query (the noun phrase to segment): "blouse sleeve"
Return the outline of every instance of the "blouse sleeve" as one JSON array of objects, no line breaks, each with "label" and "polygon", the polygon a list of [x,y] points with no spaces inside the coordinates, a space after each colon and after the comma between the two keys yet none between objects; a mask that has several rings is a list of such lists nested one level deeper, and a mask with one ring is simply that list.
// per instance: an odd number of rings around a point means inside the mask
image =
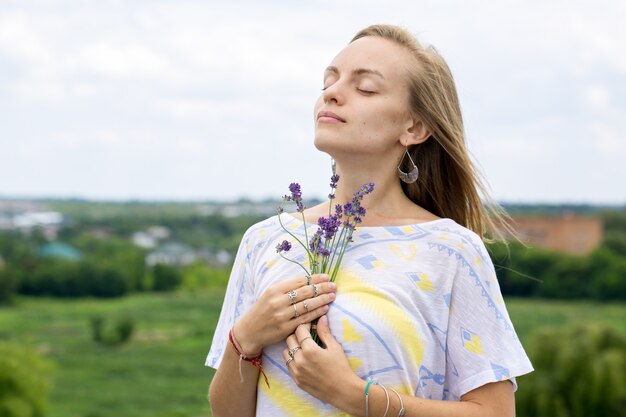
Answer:
[{"label": "blouse sleeve", "polygon": [[517,391],[516,377],[530,372],[534,370],[510,320],[501,292],[493,264],[481,238],[475,232],[458,254],[459,265],[452,284],[447,340],[448,356],[444,388],[449,394],[450,399],[459,399],[463,394],[488,383],[504,380],[510,380]]},{"label": "blouse sleeve", "polygon": [[209,352],[204,365],[217,369],[221,361],[228,342],[228,333],[233,325],[250,307],[254,302],[254,292],[253,277],[251,273],[252,269],[250,264],[251,258],[252,240],[254,233],[249,229],[244,235],[237,252],[230,275],[220,315]]}]

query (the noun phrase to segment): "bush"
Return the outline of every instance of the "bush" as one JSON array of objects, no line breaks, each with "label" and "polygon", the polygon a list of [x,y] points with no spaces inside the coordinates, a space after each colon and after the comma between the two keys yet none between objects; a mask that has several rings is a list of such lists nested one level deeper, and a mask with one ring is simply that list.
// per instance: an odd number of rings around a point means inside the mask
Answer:
[{"label": "bush", "polygon": [[14,273],[9,268],[0,266],[0,304],[10,303],[15,292],[17,287]]},{"label": "bush", "polygon": [[224,288],[227,286],[229,277],[229,271],[224,268],[219,269],[211,267],[203,263],[195,263],[182,269],[182,288],[187,291],[193,292],[199,290],[213,288]]},{"label": "bush", "polygon": [[528,353],[536,371],[524,377],[517,393],[517,408],[519,416],[551,417],[626,416],[626,336],[610,328],[587,325],[558,330],[552,329],[537,331]]},{"label": "bush", "polygon": [[61,260],[49,260],[40,263],[32,273],[22,277],[19,283],[19,292],[23,294],[63,297],[81,297],[85,296],[106,297],[116,297],[124,295],[131,291],[134,284],[122,268],[111,265],[101,265],[93,261],[85,260],[77,263]]},{"label": "bush", "polygon": [[112,328],[109,329],[106,324],[107,319],[102,316],[93,316],[90,321],[90,323],[92,334],[92,340],[98,343],[108,345],[115,346],[120,345],[129,341],[134,331],[135,323],[133,319],[128,317],[124,317],[116,320]]},{"label": "bush", "polygon": [[18,346],[0,343],[0,417],[39,417],[43,416],[49,388],[49,383],[47,379],[47,374],[50,364],[42,359],[29,349]]},{"label": "bush", "polygon": [[182,275],[179,270],[169,266],[161,264],[157,264],[153,269],[152,273],[153,275],[153,291],[166,291],[170,290],[175,289],[181,284],[182,280]]}]

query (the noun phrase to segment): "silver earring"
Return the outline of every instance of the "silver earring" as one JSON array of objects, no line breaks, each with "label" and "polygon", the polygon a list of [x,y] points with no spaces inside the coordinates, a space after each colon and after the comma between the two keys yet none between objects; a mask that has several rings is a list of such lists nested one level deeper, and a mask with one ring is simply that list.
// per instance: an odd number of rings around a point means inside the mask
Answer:
[{"label": "silver earring", "polygon": [[332,174],[335,175],[336,175],[336,163],[334,159],[332,157],[331,159],[331,164]]},{"label": "silver earring", "polygon": [[[413,183],[417,181],[419,173],[418,167],[416,166],[408,152],[408,147],[405,147],[405,153],[402,158],[397,168],[397,174],[400,179],[406,183]],[[408,156],[411,163],[413,167],[411,171],[407,173],[403,172],[400,167],[401,167],[405,155]]]}]

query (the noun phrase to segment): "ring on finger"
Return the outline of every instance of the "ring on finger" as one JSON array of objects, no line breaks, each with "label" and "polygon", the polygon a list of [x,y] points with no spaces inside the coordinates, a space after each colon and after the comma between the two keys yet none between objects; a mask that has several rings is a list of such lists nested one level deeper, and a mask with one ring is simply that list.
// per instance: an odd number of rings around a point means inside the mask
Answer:
[{"label": "ring on finger", "polygon": [[292,305],[294,309],[294,317],[292,318],[296,318],[299,317],[300,314],[298,313],[297,308],[295,303],[293,304]]},{"label": "ring on finger", "polygon": [[286,367],[289,367],[289,365],[294,359],[293,357],[289,357],[285,363]]},{"label": "ring on finger", "polygon": [[294,354],[299,350],[302,348],[299,346],[297,346],[288,350],[288,354],[290,358],[294,358]]},{"label": "ring on finger", "polygon": [[312,284],[313,290],[313,297],[317,297],[318,295],[318,288],[316,284]]},{"label": "ring on finger", "polygon": [[299,341],[299,342],[301,346],[303,342],[308,339],[312,339],[312,337],[310,336],[306,336],[306,337]]},{"label": "ring on finger", "polygon": [[304,309],[308,312],[309,310],[307,301],[305,301],[307,300],[303,301],[303,305]]},{"label": "ring on finger", "polygon": [[296,302],[297,294],[298,293],[294,290],[293,290],[288,293],[288,296],[292,304]]}]

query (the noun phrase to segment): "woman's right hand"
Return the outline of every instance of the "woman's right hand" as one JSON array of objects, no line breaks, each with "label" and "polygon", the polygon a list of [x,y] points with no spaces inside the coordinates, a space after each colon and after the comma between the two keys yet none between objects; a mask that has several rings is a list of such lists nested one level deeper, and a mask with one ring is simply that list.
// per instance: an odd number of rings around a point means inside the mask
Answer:
[{"label": "woman's right hand", "polygon": [[[329,309],[328,305],[335,300],[336,283],[328,282],[328,274],[316,274],[311,276],[311,285],[307,285],[307,277],[296,277],[278,283],[268,288],[241,319],[233,326],[233,332],[244,354],[249,357],[257,356],[265,347],[279,342],[286,339],[290,334],[294,333],[298,325],[311,322],[325,314]],[[295,299],[291,299],[289,293],[295,290]],[[317,296],[313,293],[316,286]]]}]

